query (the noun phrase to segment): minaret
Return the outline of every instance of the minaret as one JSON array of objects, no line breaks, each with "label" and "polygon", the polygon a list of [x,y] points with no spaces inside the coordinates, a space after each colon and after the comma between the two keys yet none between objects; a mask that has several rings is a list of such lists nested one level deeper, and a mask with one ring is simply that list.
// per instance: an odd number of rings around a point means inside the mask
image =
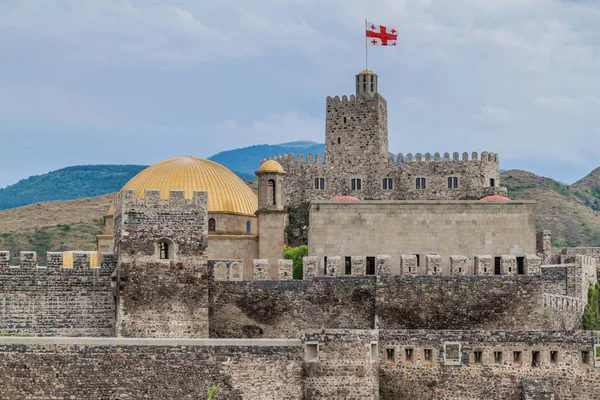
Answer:
[{"label": "minaret", "polygon": [[272,159],[263,163],[256,173],[258,177],[258,196],[259,206],[257,212],[259,245],[258,253],[259,259],[269,259],[269,271],[268,275],[269,279],[278,279],[278,260],[283,257],[285,242],[285,217],[283,193],[283,187],[285,172],[280,164]]}]

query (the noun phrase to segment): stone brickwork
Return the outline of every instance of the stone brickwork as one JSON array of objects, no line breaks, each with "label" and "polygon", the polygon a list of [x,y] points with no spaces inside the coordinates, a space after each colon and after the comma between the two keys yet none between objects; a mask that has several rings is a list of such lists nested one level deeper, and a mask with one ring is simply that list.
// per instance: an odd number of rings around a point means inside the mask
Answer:
[{"label": "stone brickwork", "polygon": [[378,255],[376,258],[377,271],[377,275],[382,277],[386,277],[391,276],[391,256],[387,255]]},{"label": "stone brickwork", "polygon": [[257,260],[253,260],[253,280],[261,281],[262,280],[266,280],[268,279],[269,267],[269,260],[263,259],[255,259]]},{"label": "stone brickwork", "polygon": [[542,260],[539,256],[531,254],[526,254],[524,260],[524,271],[526,275],[541,275],[541,264]]},{"label": "stone brickwork", "polygon": [[[480,399],[500,400],[524,398],[523,383],[524,379],[552,380],[557,399],[597,399],[597,389],[600,385],[600,374],[593,368],[592,355],[594,337],[599,333],[582,331],[570,332],[545,331],[539,332],[507,331],[399,331],[379,330],[380,357],[386,357],[386,348],[403,355],[408,349],[414,357],[409,362],[401,358],[382,361],[379,372],[380,400],[427,399],[471,400]],[[444,346],[447,342],[460,344],[459,366],[444,366]],[[431,357],[425,360],[425,352]],[[588,357],[585,363],[585,351]]]},{"label": "stone brickwork", "polygon": [[33,268],[37,266],[37,253],[35,252],[21,251],[20,254],[20,266],[24,268]]},{"label": "stone brickwork", "polygon": [[[117,267],[116,254],[101,254],[99,268],[84,268],[64,267],[62,263],[41,267],[32,264],[36,258],[36,252],[21,252],[21,260],[25,254],[23,266],[9,267],[7,265],[0,267],[0,302],[3,306],[0,315],[0,328],[12,335],[41,336],[114,336],[115,314],[114,289],[112,283],[112,277]],[[61,253],[48,253],[47,260],[56,260]]]},{"label": "stone brickwork", "polygon": [[494,268],[492,256],[486,255],[479,255],[474,257],[474,275],[479,276],[489,276],[494,275]]},{"label": "stone brickwork", "polygon": [[308,280],[309,280],[318,275],[318,271],[319,259],[316,257],[303,257],[303,279]]},{"label": "stone brickwork", "polygon": [[339,256],[332,256],[327,258],[327,260],[325,274],[327,276],[337,277],[342,275],[342,270],[341,257]]},{"label": "stone brickwork", "polygon": [[0,352],[4,355],[0,359],[0,383],[2,399],[154,399],[158,400],[179,399],[205,399],[211,385],[217,385],[215,400],[269,399],[303,400],[302,360],[299,340],[233,340],[227,343],[222,340],[193,340],[169,339],[165,340],[74,338],[48,339],[26,338],[0,338]]},{"label": "stone brickwork", "polygon": [[378,398],[379,389],[378,368],[378,360],[379,356],[377,331],[373,330],[311,330],[302,332],[301,339],[303,343],[305,357],[307,353],[307,345],[312,344],[318,346],[318,362],[305,361],[304,395],[306,399],[330,399],[369,400]]},{"label": "stone brickwork", "polygon": [[442,275],[441,256],[439,255],[427,254],[425,258],[426,260],[426,275]]},{"label": "stone brickwork", "polygon": [[209,273],[215,281],[239,281],[243,280],[244,275],[243,270],[243,265],[244,265],[242,260],[208,260],[208,267]]},{"label": "stone brickwork", "polygon": [[551,231],[547,230],[544,230],[536,233],[536,248],[537,254],[542,260],[542,264],[548,264],[552,263],[551,259],[552,255]]},{"label": "stone brickwork", "polygon": [[374,257],[378,254],[392,255],[392,274],[400,274],[400,255],[419,255],[421,275],[425,273],[425,259],[427,254],[441,255],[443,275],[449,275],[450,256],[460,254],[471,258],[477,255],[488,254],[492,256],[535,254],[535,203],[526,201],[504,201],[500,202],[472,201],[448,201],[430,202],[408,201],[314,201],[309,210],[310,235],[308,241],[309,255],[316,256],[321,260],[332,255],[346,256],[361,255]]},{"label": "stone brickwork", "polygon": [[215,282],[211,284],[210,297],[210,337],[227,338],[297,338],[299,331],[309,329],[369,329],[374,326],[375,316],[375,277],[348,277],[338,278],[323,277],[310,280],[274,281]]},{"label": "stone brickwork", "polygon": [[120,261],[117,299],[117,336],[130,337],[208,337],[208,263],[206,251],[207,239],[207,192],[196,192],[191,200],[185,199],[183,191],[171,191],[168,199],[161,199],[158,190],[146,190],[144,198],[136,198],[134,190],[123,190],[114,200],[114,211],[115,242]]},{"label": "stone brickwork", "polygon": [[293,261],[291,260],[285,259],[281,259],[279,260],[278,261],[278,276],[279,280],[292,280],[293,278],[292,274],[293,270]]},{"label": "stone brickwork", "polygon": [[355,276],[361,276],[366,275],[366,257],[364,256],[351,256],[351,274]]},{"label": "stone brickwork", "polygon": [[469,258],[465,256],[459,255],[451,255],[450,258],[450,275],[467,275],[468,270],[467,265]]},{"label": "stone brickwork", "polygon": [[517,275],[517,264],[516,257],[511,255],[502,255],[501,258],[501,274],[504,275]]},{"label": "stone brickwork", "polygon": [[401,255],[401,274],[404,275],[413,275],[413,276],[418,274],[417,269],[417,259],[416,255]]}]

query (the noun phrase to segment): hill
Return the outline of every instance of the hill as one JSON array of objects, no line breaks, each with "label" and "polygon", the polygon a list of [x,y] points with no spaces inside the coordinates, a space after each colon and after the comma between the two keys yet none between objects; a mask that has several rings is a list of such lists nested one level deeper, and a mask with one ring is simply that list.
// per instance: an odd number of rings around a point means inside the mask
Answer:
[{"label": "hill", "polygon": [[517,170],[509,170],[501,174],[501,184],[507,187],[510,199],[537,200],[537,230],[546,229],[552,231],[553,245],[559,248],[575,246],[587,246],[596,247],[600,246],[600,214],[597,210],[599,197],[595,196],[599,193],[598,177],[600,171],[596,170],[585,178],[570,186],[565,185],[549,178],[541,177],[525,171]]},{"label": "hill", "polygon": [[231,170],[240,173],[251,174],[255,180],[254,173],[257,169],[261,159],[274,157],[274,156],[286,154],[297,154],[299,153],[306,154],[310,153],[314,155],[318,153],[324,154],[325,149],[324,144],[320,144],[315,142],[304,141],[302,142],[293,142],[276,145],[257,145],[239,149],[231,150],[219,153],[209,158],[209,159],[225,166]]}]

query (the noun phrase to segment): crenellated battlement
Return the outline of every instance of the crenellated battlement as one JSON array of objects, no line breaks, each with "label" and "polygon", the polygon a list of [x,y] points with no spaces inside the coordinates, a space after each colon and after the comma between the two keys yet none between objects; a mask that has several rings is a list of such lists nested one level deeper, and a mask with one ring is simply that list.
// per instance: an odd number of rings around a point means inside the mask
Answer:
[{"label": "crenellated battlement", "polygon": [[574,297],[555,294],[544,293],[543,297],[544,303],[544,308],[559,311],[571,311],[581,313],[584,311],[586,303],[581,299]]},{"label": "crenellated battlement", "polygon": [[497,153],[483,151],[479,156],[477,152],[472,152],[469,157],[469,152],[463,152],[461,156],[457,151],[451,154],[447,152],[442,155],[437,152],[432,155],[431,153],[417,153],[413,155],[412,153],[407,153],[405,157],[402,153],[398,153],[394,162],[401,163],[426,162],[451,162],[455,163],[462,162],[484,162],[499,163],[499,158]]},{"label": "crenellated battlement", "polygon": [[352,95],[333,96],[326,96],[326,106],[334,106],[342,104],[358,104],[372,102],[375,97],[380,101],[382,101],[387,104],[387,101],[379,94],[376,93],[371,95],[361,95],[357,96],[352,94]]},{"label": "crenellated battlement", "polygon": [[160,195],[160,190],[152,189],[145,189],[143,198],[137,198],[135,190],[123,190],[116,196],[114,201],[115,209],[115,215],[124,205],[139,206],[146,206],[169,207],[174,206],[197,205],[206,204],[208,200],[208,196],[207,192],[201,191],[195,191],[192,199],[185,199],[185,191],[181,190],[175,190],[169,191],[169,199],[162,199]]},{"label": "crenellated battlement", "polygon": [[[0,251],[0,268],[47,269],[86,269],[115,268],[117,264],[117,255],[114,253],[105,253],[93,251],[80,251],[50,252],[46,252],[46,265],[38,265],[37,260],[37,252],[31,251],[20,251],[18,256],[11,257],[10,251]],[[12,262],[14,260],[19,262]]]}]

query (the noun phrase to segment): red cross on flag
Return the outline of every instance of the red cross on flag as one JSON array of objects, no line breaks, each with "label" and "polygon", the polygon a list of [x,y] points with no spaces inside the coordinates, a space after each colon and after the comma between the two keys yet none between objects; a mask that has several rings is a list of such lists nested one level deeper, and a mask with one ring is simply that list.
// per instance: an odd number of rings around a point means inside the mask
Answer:
[{"label": "red cross on flag", "polygon": [[397,33],[396,29],[380,25],[376,25],[369,22],[367,22],[366,26],[366,30],[367,44],[375,46],[397,46]]}]

